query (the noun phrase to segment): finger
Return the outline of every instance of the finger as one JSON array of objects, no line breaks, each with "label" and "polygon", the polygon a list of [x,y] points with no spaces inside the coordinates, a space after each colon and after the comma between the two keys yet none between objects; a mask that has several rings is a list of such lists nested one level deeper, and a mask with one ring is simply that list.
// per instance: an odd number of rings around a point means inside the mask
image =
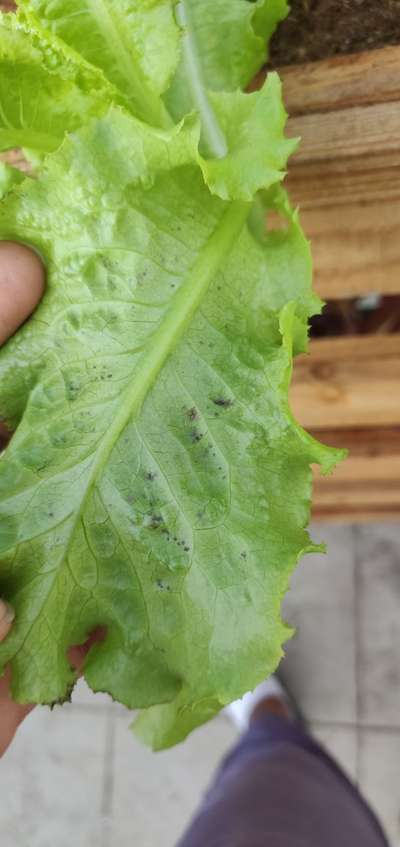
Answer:
[{"label": "finger", "polygon": [[23,245],[8,241],[1,241],[0,246],[0,345],[6,341],[30,315],[39,302],[43,294],[45,285],[45,275],[44,268],[39,258],[34,251]]},{"label": "finger", "polygon": [[34,707],[31,705],[21,705],[14,702],[11,697],[10,687],[11,677],[11,669],[7,668],[6,672],[0,680],[0,758],[11,743],[20,724]]},{"label": "finger", "polygon": [[89,636],[84,644],[71,647],[68,653],[68,658],[74,668],[80,672],[82,671],[85,660],[88,653],[93,644],[103,641],[106,636],[106,627],[97,627]]},{"label": "finger", "polygon": [[14,611],[10,605],[4,601],[0,599],[0,642],[4,640],[11,628],[12,623],[14,619],[15,615]]},{"label": "finger", "polygon": [[[33,707],[29,705],[21,705],[16,703],[12,700],[10,690],[11,670],[8,666],[4,675],[0,680],[0,756],[4,753],[14,737],[17,729],[20,724]],[[10,631],[14,617],[14,611],[10,605],[4,601],[0,599],[0,641],[4,640]]]}]

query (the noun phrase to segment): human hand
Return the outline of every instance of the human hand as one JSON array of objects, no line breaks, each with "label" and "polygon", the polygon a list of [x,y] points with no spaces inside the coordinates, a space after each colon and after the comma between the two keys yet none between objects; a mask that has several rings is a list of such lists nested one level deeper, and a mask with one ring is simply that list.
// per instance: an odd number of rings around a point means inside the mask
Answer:
[{"label": "human hand", "polygon": [[[11,670],[9,666],[0,681],[0,757],[2,756],[13,739],[19,725],[34,707],[29,705],[23,706],[13,701],[11,697],[10,687],[11,677]],[[0,599],[0,642],[4,640],[10,631],[14,617],[14,612],[8,604]]]},{"label": "human hand", "polygon": [[[6,342],[29,316],[40,301],[45,287],[45,272],[39,257],[27,247],[11,242],[2,241],[0,245],[0,345]],[[11,677],[11,670],[9,666],[0,681],[0,757],[4,753],[10,744],[20,724],[34,707],[30,705],[20,705],[12,700],[10,687]],[[104,631],[99,628],[88,639],[85,644],[71,648],[68,654],[71,664],[77,671],[81,670],[88,651],[94,642],[103,639]],[[0,600],[0,642],[6,638],[11,628],[14,617],[14,611],[4,600]],[[9,435],[0,422],[0,441],[7,441]]]},{"label": "human hand", "polygon": [[[0,346],[8,339],[28,317],[40,300],[44,291],[45,279],[43,266],[36,254],[24,246],[8,242],[0,242]],[[0,681],[0,756],[6,751],[19,725],[33,707],[20,705],[12,701],[10,691],[11,671],[9,667]],[[0,600],[0,642],[6,638],[11,628],[15,613],[6,602]],[[2,427],[0,437],[6,439],[6,430]]]}]

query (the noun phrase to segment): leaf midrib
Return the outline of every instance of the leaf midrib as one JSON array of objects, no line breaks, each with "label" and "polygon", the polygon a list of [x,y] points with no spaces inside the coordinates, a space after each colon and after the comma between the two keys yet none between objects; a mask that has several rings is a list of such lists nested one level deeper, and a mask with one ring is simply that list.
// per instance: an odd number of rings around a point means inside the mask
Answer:
[{"label": "leaf midrib", "polygon": [[187,0],[180,0],[177,7],[177,19],[183,31],[182,38],[182,50],[188,85],[195,105],[198,110],[201,119],[203,139],[210,153],[217,158],[223,158],[228,152],[227,143],[210,102],[205,83],[204,75],[192,25],[190,10]]},{"label": "leaf midrib", "polygon": [[133,98],[141,106],[142,116],[152,124],[168,127],[172,123],[167,111],[160,97],[154,94],[141,70],[138,58],[133,64],[126,41],[126,34],[129,30],[122,27],[114,10],[108,8],[106,0],[87,0],[89,10],[97,25],[121,74],[132,90]]}]

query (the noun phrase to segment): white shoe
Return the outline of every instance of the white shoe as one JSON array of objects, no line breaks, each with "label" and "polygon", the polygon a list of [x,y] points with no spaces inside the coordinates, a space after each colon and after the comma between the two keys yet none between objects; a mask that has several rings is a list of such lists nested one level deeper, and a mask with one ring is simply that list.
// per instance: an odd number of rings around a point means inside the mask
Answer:
[{"label": "white shoe", "polygon": [[274,674],[266,680],[259,684],[253,692],[248,692],[240,699],[233,702],[225,707],[224,711],[230,718],[240,731],[244,731],[248,727],[251,715],[258,703],[267,698],[276,698],[284,702],[292,713],[291,702],[283,686]]}]

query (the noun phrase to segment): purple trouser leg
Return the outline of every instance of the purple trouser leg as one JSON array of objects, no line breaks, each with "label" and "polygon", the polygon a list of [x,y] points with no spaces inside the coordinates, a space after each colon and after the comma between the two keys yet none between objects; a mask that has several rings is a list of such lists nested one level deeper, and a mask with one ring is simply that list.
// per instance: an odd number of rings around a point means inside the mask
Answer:
[{"label": "purple trouser leg", "polygon": [[252,724],[236,746],[224,761],[198,813],[177,847],[388,847],[388,843],[377,819],[357,790],[326,752],[299,726],[273,714],[264,716]]}]

